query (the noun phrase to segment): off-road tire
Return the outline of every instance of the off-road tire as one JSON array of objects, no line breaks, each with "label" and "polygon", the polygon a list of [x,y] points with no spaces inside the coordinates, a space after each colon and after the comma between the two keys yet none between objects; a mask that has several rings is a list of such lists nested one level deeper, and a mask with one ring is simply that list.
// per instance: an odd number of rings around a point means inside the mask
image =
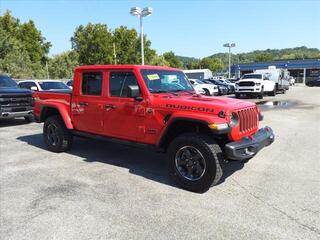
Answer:
[{"label": "off-road tire", "polygon": [[[73,137],[69,130],[66,127],[63,121],[60,116],[55,115],[47,118],[44,123],[43,130],[43,135],[44,141],[50,151],[57,152],[57,153],[66,151],[70,149],[72,145],[73,141]],[[53,126],[55,126],[56,135],[57,139],[56,143],[54,144],[50,141],[48,135],[50,130],[48,129]]]},{"label": "off-road tire", "polygon": [[[221,166],[223,162],[223,155],[221,150],[219,146],[215,141],[215,140],[205,135],[197,133],[185,133],[175,138],[170,144],[167,152],[168,168],[170,176],[174,179],[176,183],[183,188],[193,192],[202,193],[206,192],[210,187],[216,185],[222,177],[223,172]],[[175,158],[178,150],[185,146],[191,146],[195,148],[200,151],[206,163],[206,167],[202,177],[200,179],[193,181],[187,179],[180,174],[176,166]]]}]

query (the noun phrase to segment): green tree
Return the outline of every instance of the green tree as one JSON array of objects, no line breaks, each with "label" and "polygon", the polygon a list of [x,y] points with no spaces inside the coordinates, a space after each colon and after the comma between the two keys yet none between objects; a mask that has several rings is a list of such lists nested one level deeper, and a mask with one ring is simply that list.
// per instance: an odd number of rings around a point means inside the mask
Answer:
[{"label": "green tree", "polygon": [[37,29],[33,21],[31,20],[26,23],[22,24],[19,31],[18,38],[21,42],[26,51],[27,51],[31,61],[34,63],[40,62],[44,64],[45,64],[47,55],[51,46],[51,42],[46,42],[46,39],[42,36],[41,32]]},{"label": "green tree", "polygon": [[140,61],[139,58],[139,49],[137,49],[138,39],[138,35],[135,29],[128,29],[128,28],[124,26],[120,26],[113,31],[113,42],[115,45],[117,61],[117,63],[122,64],[136,64]]},{"label": "green tree", "polygon": [[183,64],[177,56],[171,51],[169,52],[167,52],[163,54],[164,59],[168,62],[170,67],[178,68],[182,68],[183,66]]},{"label": "green tree", "polygon": [[106,24],[99,24],[101,23],[95,24],[90,23],[85,26],[81,25],[77,27],[75,33],[71,39],[72,45],[72,49],[78,53],[79,57],[79,62],[81,65],[100,64],[111,64],[113,61],[113,40],[111,31],[108,28]]},{"label": "green tree", "polygon": [[211,70],[213,72],[219,71],[224,69],[224,64],[221,59],[206,58],[202,58],[204,59],[201,59],[200,64],[201,68],[206,69],[206,68]]},{"label": "green tree", "polygon": [[261,62],[272,61],[273,59],[272,54],[268,53],[260,53],[258,54],[257,54],[255,58],[255,62]]},{"label": "green tree", "polygon": [[8,73],[15,77],[24,77],[41,78],[45,76],[44,68],[48,52],[51,45],[50,42],[46,42],[40,31],[36,28],[34,23],[31,21],[21,24],[19,19],[13,17],[9,11],[6,11],[3,16],[0,16],[0,71]]},{"label": "green tree", "polygon": [[149,64],[151,65],[160,66],[170,66],[169,61],[168,63],[162,55],[158,56],[160,55],[155,55],[154,57]]},{"label": "green tree", "polygon": [[[149,64],[149,66],[156,55],[156,51],[155,50],[151,48],[151,41],[147,39],[146,35],[144,35],[144,50],[145,64]],[[141,39],[139,36],[137,42],[136,46],[137,52],[137,53],[139,57],[139,62],[135,63],[137,64],[140,64],[141,62]]]},{"label": "green tree", "polygon": [[71,79],[73,75],[74,69],[75,67],[79,65],[78,58],[78,54],[74,51],[69,51],[53,56],[49,61],[48,66],[50,78],[57,79]]}]

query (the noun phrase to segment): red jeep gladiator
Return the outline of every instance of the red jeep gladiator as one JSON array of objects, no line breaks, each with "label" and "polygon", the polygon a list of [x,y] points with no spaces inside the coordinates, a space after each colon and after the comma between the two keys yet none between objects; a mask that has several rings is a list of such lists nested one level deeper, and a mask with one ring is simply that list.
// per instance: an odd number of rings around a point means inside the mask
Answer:
[{"label": "red jeep gladiator", "polygon": [[196,192],[205,192],[213,185],[217,184],[222,175],[221,163],[224,159],[243,160],[251,158],[260,150],[274,141],[274,135],[271,127],[258,128],[258,122],[263,119],[255,103],[230,98],[198,96],[184,73],[179,69],[155,66],[129,65],[96,65],[78,67],[75,71],[72,93],[34,92],[34,114],[38,122],[44,122],[43,130],[44,140],[47,146],[51,151],[60,152],[68,150],[72,144],[73,136],[96,137],[122,142],[155,147],[166,152],[168,157],[169,172],[181,187]]}]

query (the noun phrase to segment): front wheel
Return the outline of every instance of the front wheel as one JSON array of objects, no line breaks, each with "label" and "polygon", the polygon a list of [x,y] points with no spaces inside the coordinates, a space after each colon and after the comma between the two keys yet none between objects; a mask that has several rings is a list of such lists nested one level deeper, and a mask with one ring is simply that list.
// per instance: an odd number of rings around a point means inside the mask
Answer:
[{"label": "front wheel", "polygon": [[207,96],[211,96],[210,92],[209,91],[209,90],[204,88],[203,90],[205,91],[205,95]]},{"label": "front wheel", "polygon": [[212,186],[217,184],[222,176],[222,170],[220,163],[223,161],[222,152],[218,144],[212,139],[205,135],[191,133],[187,133],[179,136],[172,141],[168,149],[168,162],[169,172],[172,178],[183,188],[195,192],[202,193],[207,191]]},{"label": "front wheel", "polygon": [[259,99],[263,99],[264,93],[264,89],[262,87],[261,91],[258,96]]},{"label": "front wheel", "polygon": [[48,118],[45,121],[43,128],[43,133],[44,141],[49,149],[50,150],[54,152],[62,152],[66,151],[71,148],[71,147],[73,140],[72,134],[70,132],[66,127],[63,121],[60,116],[52,116]]}]

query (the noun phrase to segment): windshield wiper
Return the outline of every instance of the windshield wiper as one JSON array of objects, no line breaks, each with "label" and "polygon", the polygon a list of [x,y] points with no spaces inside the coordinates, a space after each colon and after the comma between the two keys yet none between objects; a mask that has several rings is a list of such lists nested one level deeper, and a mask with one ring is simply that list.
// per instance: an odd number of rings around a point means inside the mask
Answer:
[{"label": "windshield wiper", "polygon": [[161,90],[157,90],[159,91],[152,91],[152,93],[170,93],[176,96],[177,96],[179,95],[173,92]]},{"label": "windshield wiper", "polygon": [[194,93],[190,91],[186,90],[179,89],[179,90],[172,91],[176,93],[177,92],[185,92],[191,95],[194,95]]}]

